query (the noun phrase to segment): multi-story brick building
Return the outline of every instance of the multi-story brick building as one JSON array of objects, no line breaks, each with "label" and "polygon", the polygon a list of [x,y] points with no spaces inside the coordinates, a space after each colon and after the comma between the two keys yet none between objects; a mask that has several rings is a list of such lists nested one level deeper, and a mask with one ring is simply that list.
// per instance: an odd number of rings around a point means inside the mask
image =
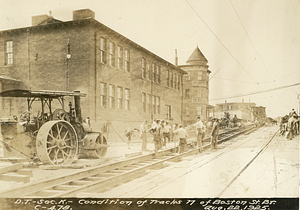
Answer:
[{"label": "multi-story brick building", "polygon": [[[80,91],[87,94],[87,98],[82,98],[82,116],[90,117],[93,127],[101,128],[104,123],[111,122],[118,133],[122,132],[129,127],[134,128],[139,126],[143,120],[164,119],[172,119],[176,122],[181,122],[183,87],[182,79],[185,71],[139,45],[94,19],[95,13],[89,9],[73,11],[73,20],[64,22],[47,15],[32,16],[32,26],[23,28],[1,31],[0,36],[0,74],[0,92],[11,89],[58,90]],[[18,99],[0,98],[1,117],[14,114],[19,114],[26,109],[27,103]]]},{"label": "multi-story brick building", "polygon": [[179,67],[189,73],[184,77],[183,82],[184,89],[183,96],[183,122],[186,124],[191,124],[196,122],[196,117],[201,116],[203,120],[208,120],[209,94],[209,74],[212,72],[208,68],[209,66],[207,65],[208,61],[197,46],[197,47],[191,55],[186,62],[186,65],[180,65]]}]

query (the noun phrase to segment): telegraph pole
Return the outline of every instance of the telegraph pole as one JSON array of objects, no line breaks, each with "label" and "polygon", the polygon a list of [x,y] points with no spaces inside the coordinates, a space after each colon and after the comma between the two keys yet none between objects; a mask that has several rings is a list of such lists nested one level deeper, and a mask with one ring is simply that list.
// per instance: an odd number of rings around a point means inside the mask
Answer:
[{"label": "telegraph pole", "polygon": [[70,43],[68,38],[67,46],[66,61],[67,69],[65,73],[65,81],[66,79],[65,84],[65,91],[68,91],[69,89],[69,62],[68,64],[70,57],[71,59],[70,48]]}]

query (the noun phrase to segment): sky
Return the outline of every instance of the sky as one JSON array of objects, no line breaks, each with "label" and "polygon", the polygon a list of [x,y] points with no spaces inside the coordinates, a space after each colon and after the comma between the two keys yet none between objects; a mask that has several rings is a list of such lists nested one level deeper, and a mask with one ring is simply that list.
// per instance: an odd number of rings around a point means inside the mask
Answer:
[{"label": "sky", "polygon": [[287,114],[293,109],[299,112],[300,102],[298,96],[300,92],[300,11],[300,1],[296,0],[165,0],[86,0],[82,1],[68,0],[0,0],[0,30],[4,30],[31,26],[31,16],[47,14],[51,11],[53,17],[63,21],[72,21],[72,11],[88,8],[95,12],[95,19],[171,63],[175,60],[175,48],[178,52],[179,65],[184,65],[189,57],[197,46],[208,60],[209,70],[211,71],[209,89],[210,105],[227,102],[241,102],[243,98],[245,102],[252,102],[259,106],[265,106],[267,115],[273,118]]}]

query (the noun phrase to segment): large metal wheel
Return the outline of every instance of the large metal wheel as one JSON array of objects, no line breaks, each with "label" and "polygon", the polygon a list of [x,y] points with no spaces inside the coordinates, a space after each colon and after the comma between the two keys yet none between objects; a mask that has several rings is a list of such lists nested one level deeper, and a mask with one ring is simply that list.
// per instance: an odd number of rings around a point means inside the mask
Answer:
[{"label": "large metal wheel", "polygon": [[[79,158],[90,159],[97,159],[103,157],[104,157],[107,152],[107,141],[105,137],[106,136],[102,136],[103,139],[102,140],[103,142],[101,143],[101,135],[97,134],[91,134],[88,142],[92,145],[88,149],[86,148],[82,150],[80,156],[79,154]],[[97,137],[93,139],[93,135],[94,136],[97,135]]]},{"label": "large metal wheel", "polygon": [[37,154],[40,160],[44,163],[55,165],[70,165],[76,156],[78,149],[78,141],[76,132],[72,125],[65,121],[61,120],[59,121],[50,121],[46,123],[42,126],[38,132],[36,140],[36,146]]},{"label": "large metal wheel", "polygon": [[[101,138],[102,137],[98,136],[95,143],[96,147],[95,152],[95,154],[98,158],[103,157],[106,155],[107,151],[107,147],[104,146],[107,146],[107,142],[105,136],[103,136],[103,142],[101,145]],[[105,147],[100,147],[103,146]]]}]

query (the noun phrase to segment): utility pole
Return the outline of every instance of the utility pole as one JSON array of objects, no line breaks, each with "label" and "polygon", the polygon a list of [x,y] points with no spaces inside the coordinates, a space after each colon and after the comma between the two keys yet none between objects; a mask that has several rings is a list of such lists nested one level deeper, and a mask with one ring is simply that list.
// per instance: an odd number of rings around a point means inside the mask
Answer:
[{"label": "utility pole", "polygon": [[153,110],[154,112],[153,107],[153,106],[155,103],[155,101],[153,101],[153,88],[152,79],[154,78],[153,75],[153,66],[151,70],[151,66],[149,62],[150,73],[149,77],[150,81],[151,94],[150,103],[151,101],[150,105],[151,104],[150,108],[151,112],[151,121],[153,121]]},{"label": "utility pole", "polygon": [[66,79],[65,84],[65,91],[68,91],[69,89],[69,62],[68,64],[70,57],[71,59],[70,48],[70,43],[68,38],[67,46],[66,61],[67,69],[65,73],[65,81]]}]

